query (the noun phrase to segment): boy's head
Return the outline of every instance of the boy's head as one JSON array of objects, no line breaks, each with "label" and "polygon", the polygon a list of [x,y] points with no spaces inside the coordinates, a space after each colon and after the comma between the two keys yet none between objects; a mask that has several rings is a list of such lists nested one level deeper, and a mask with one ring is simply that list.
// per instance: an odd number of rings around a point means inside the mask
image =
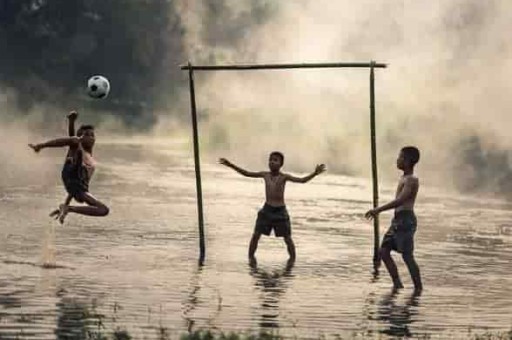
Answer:
[{"label": "boy's head", "polygon": [[82,146],[87,149],[92,149],[95,143],[95,137],[94,126],[92,125],[82,125],[77,131],[77,136],[81,138],[82,142]]},{"label": "boy's head", "polygon": [[419,149],[413,146],[406,146],[401,149],[397,161],[397,166],[400,170],[404,170],[409,168],[413,168],[418,162],[420,158],[420,154]]},{"label": "boy's head", "polygon": [[274,151],[270,153],[269,158],[269,167],[271,171],[279,171],[279,169],[283,166],[284,160],[284,156],[281,152],[277,151]]}]

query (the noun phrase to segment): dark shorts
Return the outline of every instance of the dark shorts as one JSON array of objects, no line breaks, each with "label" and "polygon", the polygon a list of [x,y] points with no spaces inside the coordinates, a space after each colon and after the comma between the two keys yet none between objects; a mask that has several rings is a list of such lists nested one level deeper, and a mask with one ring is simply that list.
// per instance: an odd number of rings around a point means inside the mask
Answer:
[{"label": "dark shorts", "polygon": [[72,160],[67,160],[64,165],[61,174],[62,180],[66,190],[68,194],[72,196],[75,200],[79,202],[83,202],[83,195],[89,191],[88,183],[84,176],[87,176],[83,171],[87,171],[80,165],[73,164]]},{"label": "dark shorts", "polygon": [[268,236],[271,234],[273,228],[276,237],[285,237],[291,235],[291,228],[290,219],[287,210],[285,206],[275,207],[266,204],[259,210],[255,228],[255,231]]},{"label": "dark shorts", "polygon": [[414,212],[409,210],[396,212],[394,218],[392,219],[391,226],[385,234],[382,242],[381,247],[391,249],[401,253],[412,253],[414,249],[414,236],[417,226],[417,221]]}]

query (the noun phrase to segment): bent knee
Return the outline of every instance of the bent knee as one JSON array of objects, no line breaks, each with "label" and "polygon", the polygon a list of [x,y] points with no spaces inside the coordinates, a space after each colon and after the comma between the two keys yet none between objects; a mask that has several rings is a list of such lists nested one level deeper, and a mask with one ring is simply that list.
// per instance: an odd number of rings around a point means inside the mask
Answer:
[{"label": "bent knee", "polygon": [[98,206],[99,212],[101,217],[102,216],[106,216],[108,215],[110,211],[108,207],[107,206],[102,204],[103,205]]}]

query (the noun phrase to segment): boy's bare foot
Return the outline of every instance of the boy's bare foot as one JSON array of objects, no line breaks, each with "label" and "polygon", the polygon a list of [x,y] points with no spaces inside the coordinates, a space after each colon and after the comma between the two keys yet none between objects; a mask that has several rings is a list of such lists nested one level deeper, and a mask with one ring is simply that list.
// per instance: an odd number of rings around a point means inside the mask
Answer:
[{"label": "boy's bare foot", "polygon": [[58,219],[61,224],[63,224],[66,217],[69,211],[68,210],[68,206],[61,204],[59,207],[59,214]]},{"label": "boy's bare foot", "polygon": [[423,288],[424,287],[415,287],[413,294],[413,296],[420,296],[422,292]]},{"label": "boy's bare foot", "polygon": [[55,218],[53,219],[57,219],[60,213],[60,209],[56,209],[52,211],[49,215],[49,216]]},{"label": "boy's bare foot", "polygon": [[249,257],[249,265],[252,267],[256,267],[257,265],[257,261],[255,257]]}]

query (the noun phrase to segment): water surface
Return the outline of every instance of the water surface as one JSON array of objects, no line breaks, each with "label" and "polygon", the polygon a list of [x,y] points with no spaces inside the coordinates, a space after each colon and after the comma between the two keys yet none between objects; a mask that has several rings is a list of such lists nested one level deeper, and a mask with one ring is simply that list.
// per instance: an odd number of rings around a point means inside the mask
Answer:
[{"label": "water surface", "polygon": [[[55,168],[55,177],[36,178],[31,185],[5,184],[0,191],[0,338],[32,338],[36,339],[75,338],[126,331],[135,339],[152,339],[164,335],[174,338],[187,331],[207,328],[225,331],[272,332],[287,337],[309,338],[321,336],[375,337],[428,336],[435,338],[468,338],[468,328],[473,333],[508,331],[512,328],[512,205],[504,201],[461,196],[426,188],[421,188],[417,211],[419,226],[416,236],[416,257],[422,272],[425,290],[419,297],[413,295],[411,281],[400,257],[394,254],[406,289],[392,294],[390,280],[383,267],[379,276],[372,274],[372,224],[361,217],[370,205],[371,180],[326,174],[305,185],[288,183],[286,196],[298,254],[296,265],[288,267],[286,248],[281,239],[262,237],[258,251],[258,267],[252,268],[246,263],[247,248],[258,209],[262,205],[264,190],[261,180],[246,179],[216,164],[202,163],[207,243],[207,257],[205,267],[197,267],[198,250],[195,182],[192,158],[180,145],[153,145],[135,144],[99,145],[97,154],[101,164],[91,188],[94,195],[110,204],[111,214],[105,218],[92,218],[70,215],[63,226],[46,216],[64,197],[59,177],[61,159],[52,155]],[[390,199],[395,188],[383,184],[381,200]],[[381,234],[385,231],[391,215],[384,213],[381,218]],[[53,268],[42,266],[47,261]]]}]

